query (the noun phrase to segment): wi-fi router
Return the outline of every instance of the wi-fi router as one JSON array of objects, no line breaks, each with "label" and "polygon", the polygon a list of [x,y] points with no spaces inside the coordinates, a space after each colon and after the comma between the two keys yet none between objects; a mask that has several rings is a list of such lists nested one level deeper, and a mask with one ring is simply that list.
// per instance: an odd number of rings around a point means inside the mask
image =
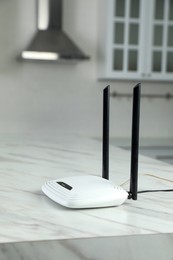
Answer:
[{"label": "wi-fi router", "polygon": [[110,96],[110,86],[107,86],[103,91],[103,121],[102,160],[103,161],[102,168],[102,177],[90,175],[76,176],[66,177],[55,180],[47,181],[42,187],[42,191],[51,199],[59,204],[69,208],[73,208],[77,209],[82,208],[94,208],[103,207],[118,206],[124,203],[128,199],[132,198],[133,200],[137,200],[137,193],[138,171],[138,158],[139,136],[139,128],[140,106],[140,83],[134,87],[133,94],[133,104],[132,127],[131,159],[131,166],[130,189],[129,193],[119,186],[117,186],[109,180],[109,118]]}]

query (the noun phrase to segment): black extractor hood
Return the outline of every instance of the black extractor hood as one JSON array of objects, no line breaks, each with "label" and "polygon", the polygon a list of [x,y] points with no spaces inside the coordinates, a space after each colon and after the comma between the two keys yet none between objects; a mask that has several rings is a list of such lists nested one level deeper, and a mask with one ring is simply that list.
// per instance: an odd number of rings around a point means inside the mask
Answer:
[{"label": "black extractor hood", "polygon": [[62,60],[79,60],[88,59],[89,57],[83,53],[79,47],[68,37],[66,33],[63,32],[62,27],[62,9],[63,5],[62,0],[37,0],[37,31],[30,44],[27,49],[23,51],[21,55],[22,59],[29,60],[57,61]]}]

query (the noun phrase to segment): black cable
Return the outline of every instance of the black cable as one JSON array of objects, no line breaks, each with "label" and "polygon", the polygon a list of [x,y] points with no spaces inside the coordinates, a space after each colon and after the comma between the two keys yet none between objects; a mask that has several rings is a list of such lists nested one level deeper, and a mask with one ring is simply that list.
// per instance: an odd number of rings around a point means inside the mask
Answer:
[{"label": "black cable", "polygon": [[[150,190],[138,191],[138,193],[143,193],[156,192],[173,192],[173,189],[168,189],[164,190]],[[132,193],[130,192],[128,192],[129,196],[128,194],[128,199],[132,199]]]},{"label": "black cable", "polygon": [[164,190],[150,190],[138,191],[138,193],[142,193],[153,192],[173,192],[173,189],[168,189]]}]

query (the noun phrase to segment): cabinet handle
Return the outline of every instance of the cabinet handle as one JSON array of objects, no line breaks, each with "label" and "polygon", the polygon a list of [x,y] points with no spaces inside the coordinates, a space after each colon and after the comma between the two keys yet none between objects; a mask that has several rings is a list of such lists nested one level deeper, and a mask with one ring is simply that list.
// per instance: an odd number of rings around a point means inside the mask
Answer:
[{"label": "cabinet handle", "polygon": [[142,77],[151,77],[151,73],[142,73]]}]

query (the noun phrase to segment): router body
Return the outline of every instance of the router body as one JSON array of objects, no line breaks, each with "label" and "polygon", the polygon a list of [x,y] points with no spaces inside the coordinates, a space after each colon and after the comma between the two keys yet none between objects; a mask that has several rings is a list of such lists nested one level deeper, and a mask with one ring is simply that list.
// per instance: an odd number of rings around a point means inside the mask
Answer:
[{"label": "router body", "polygon": [[120,187],[115,185],[110,181],[100,177],[91,175],[85,175],[83,176],[75,176],[63,178],[46,182],[42,187],[42,191],[51,199],[56,202],[66,207],[71,208],[94,208],[103,207],[118,206],[124,203],[128,197],[128,193]]}]

